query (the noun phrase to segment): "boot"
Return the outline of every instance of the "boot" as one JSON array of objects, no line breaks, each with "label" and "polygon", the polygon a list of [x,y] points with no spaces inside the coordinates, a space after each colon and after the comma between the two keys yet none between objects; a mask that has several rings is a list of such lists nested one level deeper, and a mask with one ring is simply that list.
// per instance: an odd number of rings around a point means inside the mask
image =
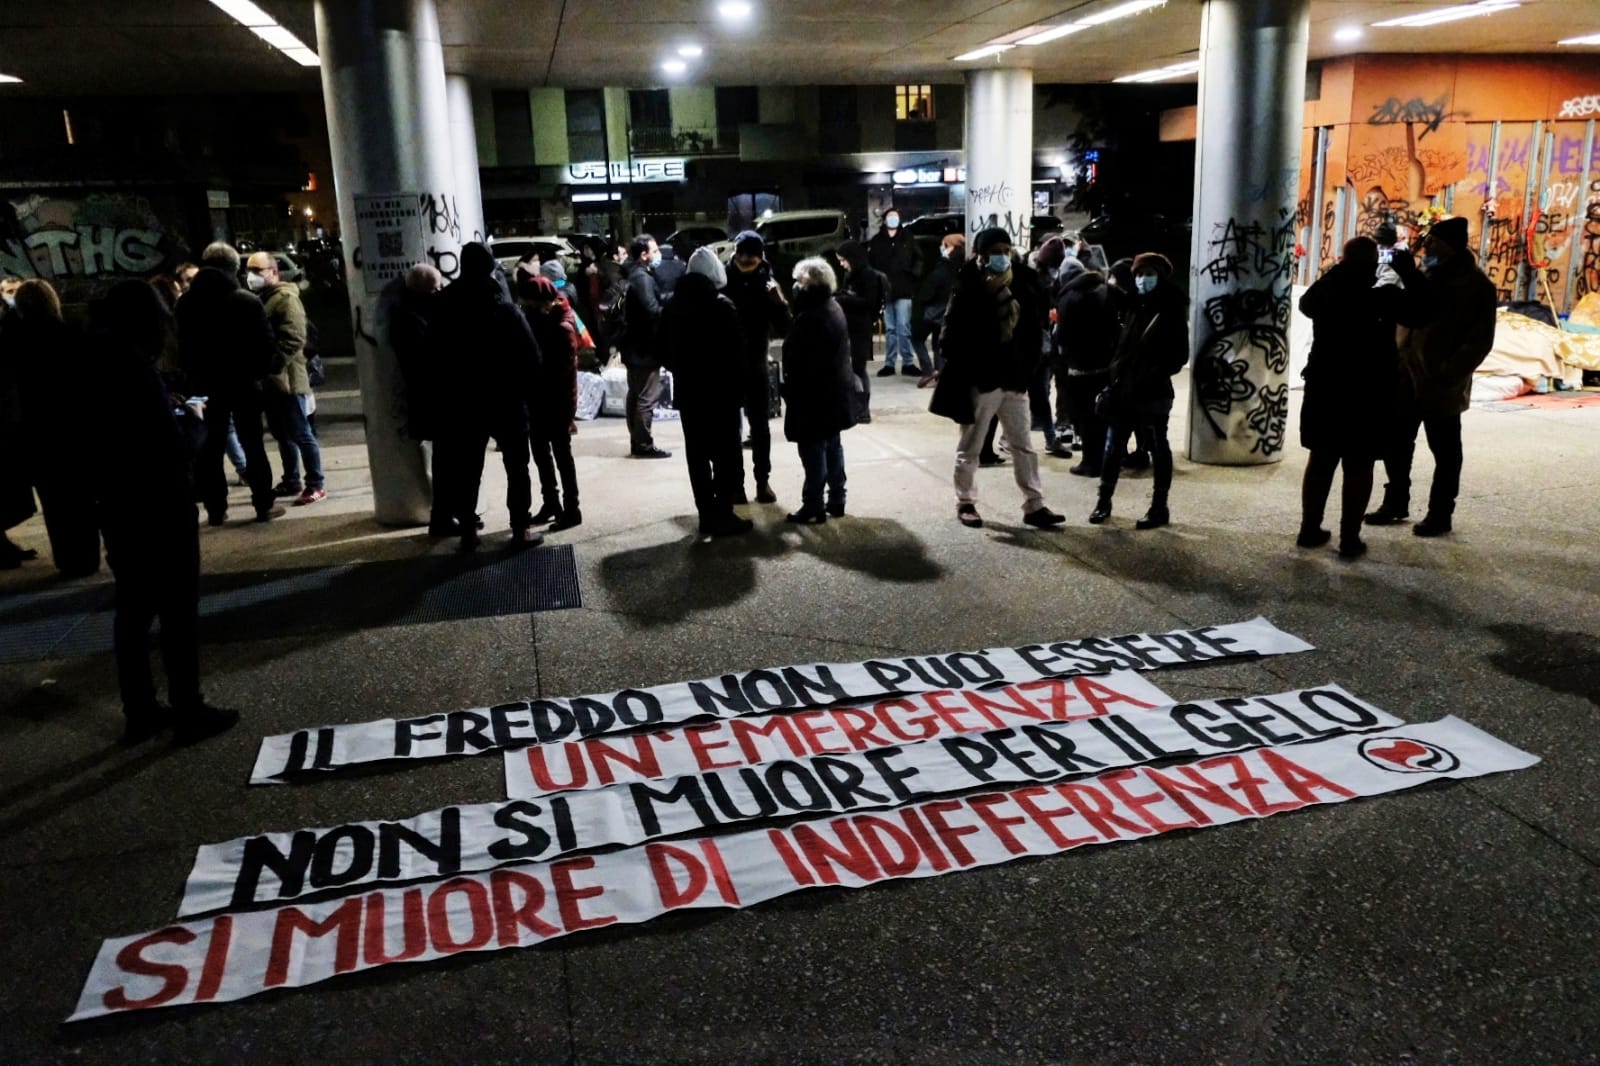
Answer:
[{"label": "boot", "polygon": [[1088,523],[1097,525],[1104,524],[1112,514],[1112,496],[1101,494],[1098,498],[1096,506],[1089,516]]},{"label": "boot", "polygon": [[757,487],[755,499],[757,503],[765,504],[769,504],[777,502],[777,498],[770,485],[769,481],[765,479],[757,480]]},{"label": "boot", "polygon": [[1170,514],[1165,501],[1154,501],[1144,517],[1136,521],[1135,526],[1136,530],[1148,530],[1164,527],[1170,523]]},{"label": "boot", "polygon": [[549,528],[551,532],[558,532],[581,525],[583,520],[580,509],[576,506],[571,506],[563,510],[561,514]]},{"label": "boot", "polygon": [[1379,508],[1365,515],[1365,521],[1367,525],[1383,526],[1400,524],[1408,520],[1408,509],[1409,505],[1408,494],[1399,493],[1391,484],[1386,484],[1383,500]]},{"label": "boot", "polygon": [[531,525],[543,525],[559,519],[564,514],[557,498],[553,497],[545,497],[541,509],[531,517]]}]

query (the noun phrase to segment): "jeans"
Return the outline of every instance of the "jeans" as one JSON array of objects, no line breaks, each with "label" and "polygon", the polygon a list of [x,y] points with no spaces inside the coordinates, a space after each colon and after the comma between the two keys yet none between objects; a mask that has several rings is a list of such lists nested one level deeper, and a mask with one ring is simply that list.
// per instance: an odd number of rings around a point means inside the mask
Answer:
[{"label": "jeans", "polygon": [[1130,438],[1137,434],[1148,442],[1151,453],[1154,483],[1153,496],[1157,502],[1165,503],[1173,478],[1173,457],[1167,437],[1168,414],[1139,423],[1111,423],[1106,434],[1099,495],[1108,500],[1114,495]]},{"label": "jeans", "polygon": [[245,386],[232,390],[212,389],[204,413],[206,432],[196,463],[196,478],[202,499],[209,515],[215,518],[225,517],[228,506],[228,485],[222,469],[230,417],[233,422],[246,460],[245,476],[251,491],[252,503],[258,512],[265,512],[273,506],[272,473],[263,440],[261,426],[264,405],[267,399],[257,387]]},{"label": "jeans", "polygon": [[[925,374],[930,373],[935,367],[934,359],[938,359],[938,341],[941,322],[930,320],[924,315],[914,326],[911,339],[919,369]],[[930,339],[934,344],[934,358],[930,359],[927,343]]]},{"label": "jeans", "polygon": [[267,413],[274,437],[278,440],[283,470],[281,482],[285,487],[294,488],[302,486],[300,467],[302,459],[305,465],[304,487],[308,489],[321,489],[324,483],[319,442],[307,419],[309,402],[309,396],[268,393]]},{"label": "jeans", "polygon": [[632,451],[636,453],[654,447],[652,430],[654,409],[660,394],[660,367],[636,367],[630,366],[626,369],[628,386],[626,401],[626,416]]},{"label": "jeans", "polygon": [[886,367],[895,367],[898,355],[901,364],[907,368],[913,367],[914,353],[911,338],[911,314],[913,302],[910,298],[888,300],[884,312],[886,331]]},{"label": "jeans", "polygon": [[[532,456],[539,477],[542,501],[546,505],[570,512],[579,510],[579,490],[568,425],[562,424],[531,436]],[[561,492],[557,487],[558,474]]]},{"label": "jeans", "polygon": [[801,512],[808,514],[821,514],[824,510],[824,485],[827,489],[828,502],[837,510],[842,510],[845,504],[847,479],[840,433],[834,433],[828,437],[817,440],[798,442],[796,447],[804,469]]},{"label": "jeans", "polygon": [[1460,412],[1438,415],[1425,415],[1413,406],[1398,419],[1394,449],[1383,460],[1388,482],[1385,487],[1384,504],[1404,514],[1409,508],[1412,465],[1418,428],[1424,429],[1428,446],[1435,460],[1435,471],[1429,494],[1427,516],[1448,519],[1452,518],[1459,489],[1463,458]]},{"label": "jeans", "polygon": [[225,444],[225,454],[238,475],[243,478],[247,468],[247,460],[236,427],[230,414],[227,436]]},{"label": "jeans", "polygon": [[[758,483],[770,480],[771,468],[771,432],[768,400],[766,394],[766,381],[763,377],[760,399],[751,397],[743,408],[744,418],[748,421],[751,446],[751,460],[755,479]],[[743,483],[743,463],[741,450],[739,481]]]}]

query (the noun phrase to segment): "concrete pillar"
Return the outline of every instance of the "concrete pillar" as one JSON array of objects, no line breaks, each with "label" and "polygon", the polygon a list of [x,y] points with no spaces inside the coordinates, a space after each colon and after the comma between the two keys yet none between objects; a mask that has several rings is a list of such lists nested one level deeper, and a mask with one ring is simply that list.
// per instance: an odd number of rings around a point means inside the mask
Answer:
[{"label": "concrete pillar", "polygon": [[[385,525],[416,525],[428,521],[431,492],[423,447],[403,434],[403,384],[393,352],[379,342],[378,297],[388,278],[403,271],[408,260],[431,260],[448,278],[458,272],[462,232],[440,36],[434,0],[315,0],[315,18],[329,136],[356,337],[356,352],[376,519]],[[380,225],[358,217],[358,198],[388,196],[381,248],[363,248],[363,229],[378,233]]]},{"label": "concrete pillar", "polygon": [[1309,0],[1206,0],[1202,10],[1196,180],[1192,253],[1194,353],[1187,454],[1196,462],[1231,465],[1279,462],[1288,439],[1289,343],[1300,147],[1308,37]]},{"label": "concrete pillar", "polygon": [[995,68],[967,72],[966,79],[966,113],[964,139],[966,171],[966,216],[968,241],[983,229],[998,225],[1011,233],[1014,251],[1027,252],[1032,209],[1033,121],[1033,79],[1032,70]]},{"label": "concrete pillar", "polygon": [[477,137],[471,83],[465,75],[446,75],[447,106],[455,171],[455,183],[457,207],[463,241],[485,241],[487,234],[481,188]]}]

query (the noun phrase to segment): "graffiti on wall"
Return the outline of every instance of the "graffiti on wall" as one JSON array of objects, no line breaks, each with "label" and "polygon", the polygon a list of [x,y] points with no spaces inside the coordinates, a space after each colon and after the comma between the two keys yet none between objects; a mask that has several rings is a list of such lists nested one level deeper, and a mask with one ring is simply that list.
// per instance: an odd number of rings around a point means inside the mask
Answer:
[{"label": "graffiti on wall", "polygon": [[154,273],[181,252],[166,225],[144,197],[116,194],[97,194],[78,198],[59,198],[36,195],[8,202],[17,222],[0,235],[0,276],[37,277],[53,280],[57,288]]},{"label": "graffiti on wall", "polygon": [[1576,274],[1575,295],[1579,299],[1588,294],[1600,292],[1600,179],[1590,185],[1581,233],[1577,237],[1580,249]]},{"label": "graffiti on wall", "polygon": [[1558,118],[1585,118],[1600,114],[1600,94],[1574,97],[1563,102]]},{"label": "graffiti on wall", "polygon": [[1403,101],[1398,97],[1392,97],[1375,107],[1367,120],[1369,125],[1377,126],[1411,124],[1421,125],[1422,129],[1419,139],[1437,131],[1444,122],[1451,118],[1465,118],[1464,114],[1452,113],[1449,109],[1449,93],[1447,92],[1430,102],[1419,96]]}]

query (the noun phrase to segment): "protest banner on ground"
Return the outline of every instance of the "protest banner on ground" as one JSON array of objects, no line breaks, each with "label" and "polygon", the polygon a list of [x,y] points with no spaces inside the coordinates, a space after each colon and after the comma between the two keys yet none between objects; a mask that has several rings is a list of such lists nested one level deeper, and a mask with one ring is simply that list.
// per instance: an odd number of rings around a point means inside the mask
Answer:
[{"label": "protest banner on ground", "polygon": [[236,910],[378,883],[430,879],[522,862],[549,861],[574,853],[777,819],[895,807],[925,799],[1010,784],[1051,782],[1154,761],[1189,758],[1400,725],[1400,720],[1332,685],[1263,696],[1191,702],[1131,715],[1108,715],[1075,721],[1034,723],[846,754],[787,759],[532,799],[450,806],[400,821],[372,821],[252,836],[200,847],[186,885],[179,917],[227,908]]},{"label": "protest banner on ground", "polygon": [[1008,726],[1079,720],[1096,716],[1170,706],[1175,700],[1132,670],[1108,674],[1042,679],[983,690],[942,690],[836,707],[724,719],[708,724],[541,745],[504,753],[508,798],[526,798],[628,782],[654,780],[737,766],[753,766],[781,759],[856,752]]},{"label": "protest banner on ground", "polygon": [[1538,760],[1453,717],[1438,722],[1210,757],[1162,768],[1141,766],[1114,770],[1086,779],[920,803],[882,813],[837,815],[713,838],[664,843],[381,890],[332,901],[208,918],[103,942],[70,1021],[161,1006],[228,1001],[398,962],[420,962],[465,953],[534,945],[581,930],[642,922],[677,909],[748,906],[811,886],[862,887],[893,879],[926,877],[1096,844],[1222,824],[1400,790],[1449,778],[1467,778],[1533,766]]},{"label": "protest banner on ground", "polygon": [[1139,634],[924,656],[894,657],[847,664],[818,664],[751,670],[715,678],[564,699],[519,700],[494,706],[404,718],[325,726],[264,738],[250,778],[252,784],[275,784],[295,775],[376,762],[441,758],[565,741],[702,719],[824,707],[887,696],[947,689],[975,689],[1044,678],[1138,670],[1307,651],[1312,646],[1258,618],[1248,622],[1155,634]]}]

